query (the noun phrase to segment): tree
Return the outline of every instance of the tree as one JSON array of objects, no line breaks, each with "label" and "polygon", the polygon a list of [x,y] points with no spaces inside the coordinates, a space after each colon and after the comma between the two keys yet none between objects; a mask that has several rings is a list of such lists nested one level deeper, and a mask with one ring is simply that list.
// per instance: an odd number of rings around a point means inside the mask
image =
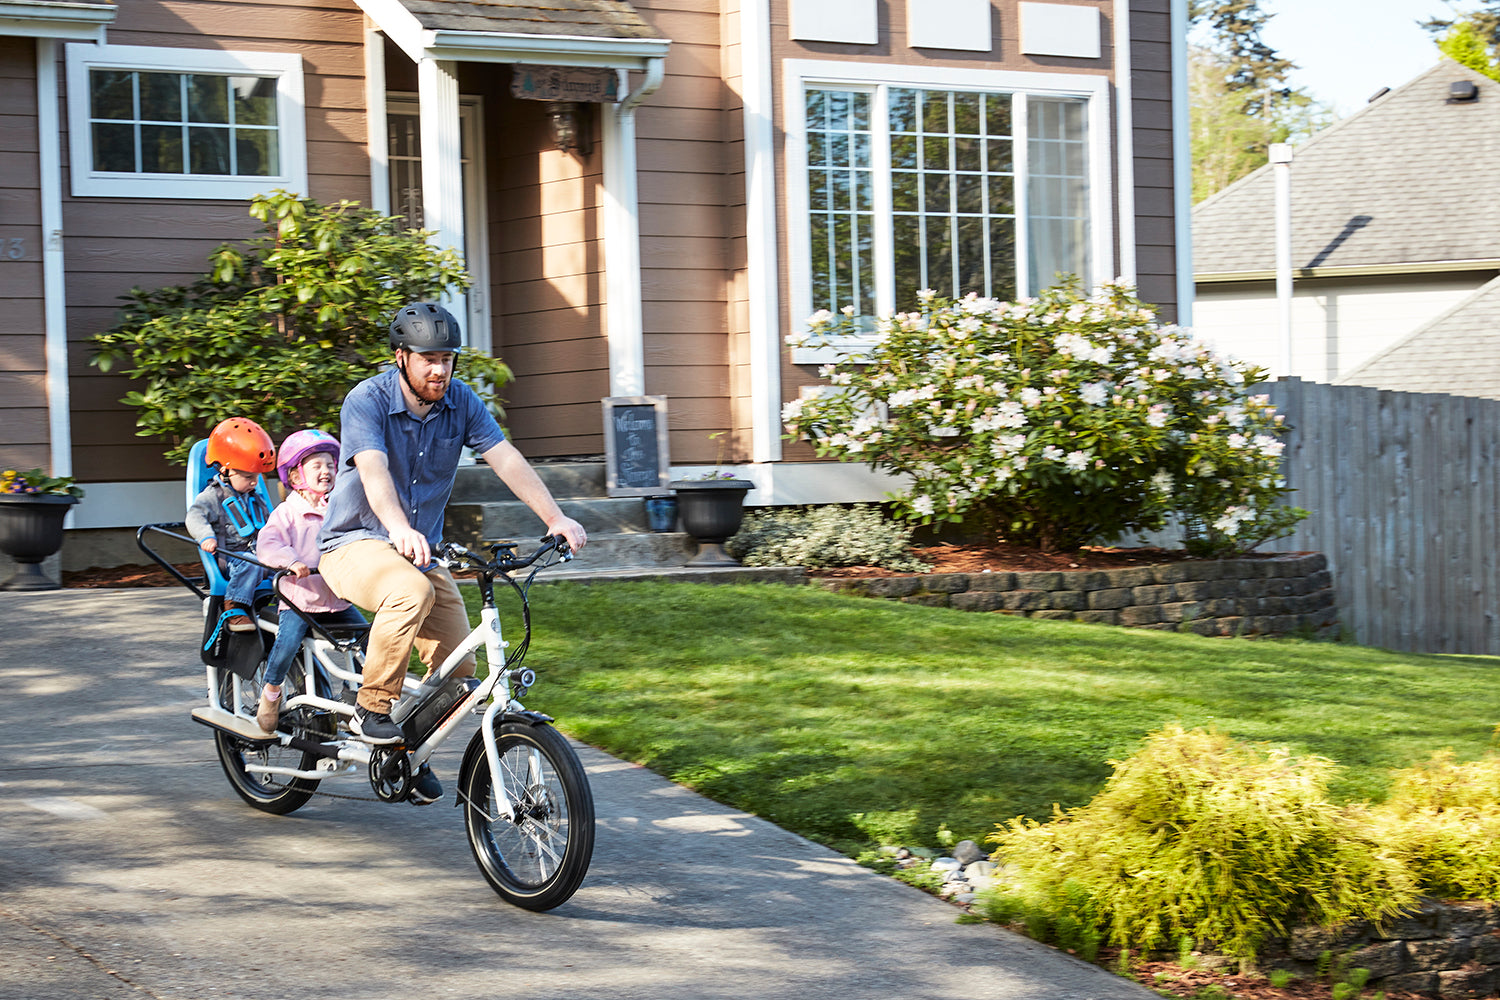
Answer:
[{"label": "tree", "polygon": [[[1500,51],[1500,0],[1479,0],[1478,9],[1449,18],[1430,18],[1420,23],[1423,28],[1439,39],[1461,23],[1472,27],[1482,42],[1492,53]],[[1454,5],[1454,0],[1444,0],[1451,9]]]},{"label": "tree", "polygon": [[1223,58],[1226,89],[1243,98],[1245,114],[1269,117],[1274,104],[1290,97],[1294,92],[1287,84],[1287,76],[1297,65],[1279,56],[1260,36],[1260,31],[1273,15],[1259,9],[1259,0],[1190,0],[1189,19],[1191,27],[1206,24],[1211,27],[1214,39],[1211,49]]},{"label": "tree", "polygon": [[[447,287],[466,287],[469,280],[455,251],[433,248],[422,231],[401,229],[402,219],[382,216],[347,200],[329,207],[284,191],[254,197],[248,213],[261,221],[265,235],[241,246],[221,245],[209,257],[209,272],[190,285],[130,291],[118,325],[94,338],[92,364],[107,372],[119,364],[125,375],[145,382],[121,400],[137,410],[137,436],[165,438],[167,460],[184,465],[193,441],[221,420],[235,415],[253,418],[276,438],[305,426],[337,432],[339,408],[347,391],[390,359],[387,326],[396,309],[410,301],[438,298]],[[465,350],[457,374],[497,410],[495,391],[511,379],[509,368],[492,358]]]},{"label": "tree", "polygon": [[1332,110],[1299,90],[1273,104],[1271,117],[1245,113],[1243,93],[1229,88],[1227,81],[1231,70],[1226,56],[1196,44],[1189,52],[1189,88],[1191,108],[1190,140],[1193,169],[1193,201],[1201,201],[1265,164],[1270,143],[1301,141],[1331,123],[1336,118]]}]

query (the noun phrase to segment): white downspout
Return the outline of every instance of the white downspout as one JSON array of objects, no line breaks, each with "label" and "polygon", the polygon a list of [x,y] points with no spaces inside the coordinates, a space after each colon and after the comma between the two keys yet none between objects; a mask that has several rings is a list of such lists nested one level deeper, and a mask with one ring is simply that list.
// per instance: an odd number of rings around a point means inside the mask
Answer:
[{"label": "white downspout", "polygon": [[46,390],[48,403],[51,472],[54,477],[72,476],[70,408],[66,327],[65,268],[63,241],[61,161],[56,39],[37,38],[37,100],[39,187],[42,240]]},{"label": "white downspout", "polygon": [[1114,0],[1114,65],[1116,110],[1118,197],[1119,277],[1135,285],[1137,264],[1133,124],[1133,99],[1130,21],[1130,0]]},{"label": "white downspout", "polygon": [[741,6],[741,54],[745,143],[746,245],[751,404],[752,462],[777,462],[782,456],[781,427],[781,340],[777,257],[772,66],[769,0],[744,0]]},{"label": "white downspout", "polygon": [[[606,283],[606,320],[610,373],[611,396],[639,396],[645,394],[645,375],[635,118],[635,110],[664,80],[665,58],[648,58],[645,75],[640,85],[604,114],[604,220]],[[621,71],[622,89],[628,86],[628,73]]]},{"label": "white downspout", "polygon": [[1190,111],[1188,85],[1188,0],[1171,0],[1170,25],[1172,40],[1172,129],[1175,253],[1177,300],[1177,324],[1186,327],[1192,326],[1192,309],[1195,292],[1191,244],[1192,176],[1190,137]]},{"label": "white downspout", "polygon": [[386,81],[384,51],[384,35],[377,29],[368,26],[365,31],[364,50],[365,91],[367,114],[367,139],[370,168],[371,191],[368,207],[382,215],[391,215],[386,104]]}]

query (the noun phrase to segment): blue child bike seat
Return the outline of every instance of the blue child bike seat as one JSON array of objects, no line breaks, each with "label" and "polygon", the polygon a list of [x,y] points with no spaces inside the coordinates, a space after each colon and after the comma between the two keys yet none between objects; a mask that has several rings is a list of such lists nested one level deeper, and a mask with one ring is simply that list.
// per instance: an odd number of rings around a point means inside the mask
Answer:
[{"label": "blue child bike seat", "polygon": [[[205,459],[208,443],[207,438],[196,442],[190,451],[186,476],[186,507],[191,505],[216,474],[216,470],[206,464]],[[220,568],[216,556],[199,548],[198,554],[204,567],[207,586],[210,594],[222,597],[227,592],[228,580]],[[257,477],[257,492],[269,511],[276,505],[271,497],[264,477]],[[261,588],[269,588],[269,581],[262,581]],[[241,535],[248,534],[242,529]]]}]

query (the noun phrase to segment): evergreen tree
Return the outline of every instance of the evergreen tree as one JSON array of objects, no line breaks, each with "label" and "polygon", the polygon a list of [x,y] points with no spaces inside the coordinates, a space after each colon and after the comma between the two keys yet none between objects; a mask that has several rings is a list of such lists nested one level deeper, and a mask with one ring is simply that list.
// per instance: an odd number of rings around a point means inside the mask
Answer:
[{"label": "evergreen tree", "polygon": [[[1500,48],[1500,0],[1479,0],[1478,9],[1467,13],[1461,13],[1449,18],[1430,18],[1420,24],[1438,38],[1449,33],[1457,24],[1469,24],[1493,56]],[[1450,7],[1454,7],[1454,0],[1444,0]]]},{"label": "evergreen tree", "polygon": [[1295,92],[1287,83],[1287,76],[1297,65],[1282,57],[1261,38],[1260,32],[1273,15],[1260,9],[1260,0],[1190,0],[1189,17],[1191,26],[1208,25],[1213,34],[1212,50],[1223,57],[1226,89],[1241,96],[1244,113],[1269,118],[1273,116],[1278,103],[1288,100]]},{"label": "evergreen tree", "polygon": [[1500,81],[1500,0],[1484,0],[1480,9],[1452,18],[1430,18],[1421,25],[1435,35],[1439,51],[1450,59]]}]

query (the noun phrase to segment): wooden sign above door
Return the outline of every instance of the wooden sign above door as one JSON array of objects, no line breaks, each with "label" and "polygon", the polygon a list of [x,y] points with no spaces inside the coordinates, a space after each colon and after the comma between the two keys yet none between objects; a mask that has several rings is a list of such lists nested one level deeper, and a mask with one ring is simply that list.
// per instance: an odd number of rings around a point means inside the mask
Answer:
[{"label": "wooden sign above door", "polygon": [[580,67],[529,66],[518,65],[512,67],[511,93],[514,98],[527,100],[600,103],[613,103],[619,100],[618,74],[615,70]]}]

